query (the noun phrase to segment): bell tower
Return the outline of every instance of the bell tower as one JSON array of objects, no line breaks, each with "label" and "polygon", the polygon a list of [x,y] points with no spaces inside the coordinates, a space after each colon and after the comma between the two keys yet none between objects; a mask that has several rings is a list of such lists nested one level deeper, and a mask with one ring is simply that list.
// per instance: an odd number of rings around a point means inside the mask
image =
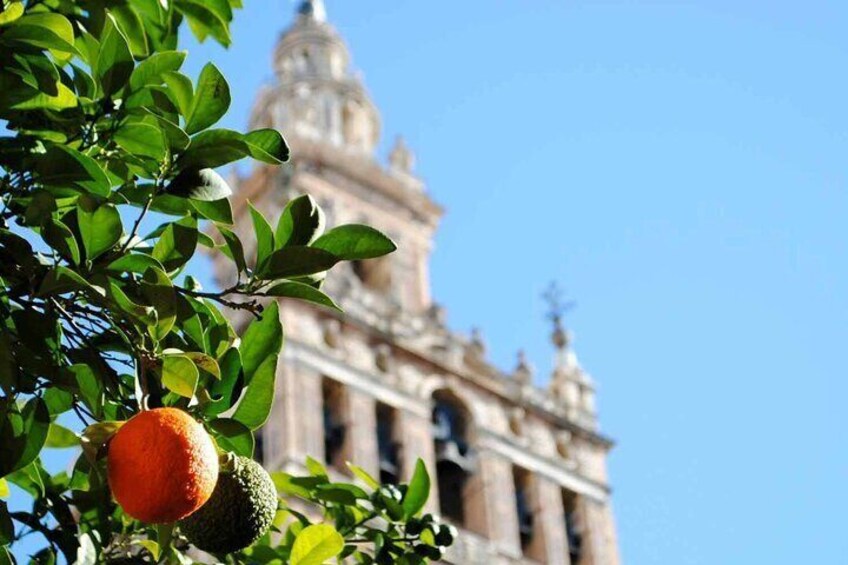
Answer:
[{"label": "bell tower", "polygon": [[377,260],[342,266],[327,283],[329,292],[347,302],[346,310],[377,315],[386,330],[396,331],[430,308],[429,263],[433,234],[443,210],[426,195],[424,184],[413,172],[414,154],[399,137],[385,163],[375,154],[380,132],[380,116],[367,91],[359,74],[352,71],[349,50],[333,26],[328,23],[326,9],[322,0],[305,0],[299,4],[292,25],[282,33],[273,54],[274,82],[259,93],[251,119],[252,128],[271,127],[284,132],[292,150],[291,163],[281,172],[262,171],[240,182],[242,194],[249,193],[252,183],[267,185],[266,174],[273,175],[274,190],[248,197],[272,219],[280,212],[282,202],[305,192],[317,199],[327,215],[328,225],[347,223],[366,223],[382,230],[395,240],[405,251]]},{"label": "bell tower", "polygon": [[278,95],[272,118],[274,125],[308,139],[323,142],[355,154],[372,156],[380,136],[380,119],[376,109],[358,77],[349,70],[350,56],[347,48],[337,32],[327,21],[326,10],[321,0],[303,1],[299,6],[294,24],[281,38],[275,50],[273,65],[278,81]]},{"label": "bell tower", "polygon": [[[459,537],[442,562],[467,565],[509,564],[620,565],[605,460],[613,442],[599,431],[593,384],[578,362],[561,318],[566,308],[554,292],[550,297],[556,364],[547,388],[536,386],[531,362],[522,354],[514,371],[505,372],[489,362],[482,332],[458,333],[447,326],[445,311],[431,299],[429,266],[434,234],[443,213],[415,172],[415,153],[399,136],[386,155],[379,154],[380,116],[341,36],[329,22],[323,0],[299,1],[291,24],[280,36],[272,57],[274,79],[258,93],[249,126],[282,130],[291,148],[291,161],[282,167],[257,166],[246,176],[233,178],[235,227],[249,256],[253,239],[247,204],[248,200],[274,224],[288,201],[304,193],[313,197],[325,212],[327,226],[359,222],[374,226],[395,240],[399,251],[379,259],[339,264],[328,274],[323,287],[344,312],[283,298],[280,311],[288,335],[277,370],[273,411],[259,438],[259,452],[265,467],[300,472],[307,455],[325,461],[334,480],[351,479],[345,462],[350,460],[386,482],[407,480],[421,457],[433,477],[427,512],[437,512],[459,528]],[[217,262],[219,283],[228,285],[228,262]],[[250,315],[240,310],[230,314],[235,326],[248,324]]]}]

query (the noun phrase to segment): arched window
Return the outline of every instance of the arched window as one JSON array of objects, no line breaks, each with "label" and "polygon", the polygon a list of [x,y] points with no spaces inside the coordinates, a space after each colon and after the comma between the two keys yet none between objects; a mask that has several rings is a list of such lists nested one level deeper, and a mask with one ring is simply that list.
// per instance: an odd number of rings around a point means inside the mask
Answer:
[{"label": "arched window", "polygon": [[469,442],[469,417],[466,409],[456,397],[447,391],[439,391],[434,396],[434,404],[432,416],[433,435],[435,444],[436,464],[440,507],[442,515],[460,525],[466,525],[466,490],[467,484],[474,470],[474,454]]},{"label": "arched window", "polygon": [[324,378],[322,385],[322,395],[325,460],[328,465],[345,470],[345,447],[347,432],[346,428],[344,404],[344,390],[341,384],[329,378]]},{"label": "arched window", "polygon": [[530,475],[526,470],[515,467],[513,470],[513,476],[516,504],[516,508],[522,552],[527,556],[533,543],[535,531],[534,512],[532,497],[530,486]]},{"label": "arched window", "polygon": [[578,498],[577,494],[568,490],[563,490],[562,495],[567,542],[568,542],[568,549],[571,565],[582,565],[583,561],[583,529],[579,509]]},{"label": "arched window", "polygon": [[391,407],[381,403],[377,403],[376,411],[377,423],[377,432],[380,478],[382,484],[395,484],[399,481],[400,473],[400,444],[397,439],[396,426],[396,411]]}]

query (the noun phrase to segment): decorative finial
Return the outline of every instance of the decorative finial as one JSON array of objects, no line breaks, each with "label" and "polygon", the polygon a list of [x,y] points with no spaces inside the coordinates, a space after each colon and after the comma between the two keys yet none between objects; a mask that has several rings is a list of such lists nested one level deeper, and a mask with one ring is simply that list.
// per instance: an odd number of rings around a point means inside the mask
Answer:
[{"label": "decorative finial", "polygon": [[481,330],[477,327],[473,327],[471,331],[471,336],[469,346],[470,350],[476,359],[481,359],[485,356],[486,346]]},{"label": "decorative finial", "polygon": [[302,17],[307,18],[317,22],[326,22],[327,18],[326,9],[323,0],[302,0],[296,12]]},{"label": "decorative finial", "polygon": [[552,281],[543,295],[543,299],[548,303],[548,312],[547,317],[552,321],[554,328],[552,335],[552,340],[557,349],[564,350],[568,345],[568,335],[564,328],[563,321],[564,314],[572,309],[575,305],[575,301],[569,301],[563,302],[563,292],[559,287],[555,281]]},{"label": "decorative finial", "polygon": [[389,154],[389,163],[392,170],[407,174],[412,174],[415,164],[415,156],[406,144],[403,136],[397,136],[394,145]]},{"label": "decorative finial", "polygon": [[533,369],[527,359],[525,351],[522,349],[518,351],[517,358],[517,365],[513,372],[513,378],[519,383],[523,385],[528,385],[532,382],[533,374]]}]

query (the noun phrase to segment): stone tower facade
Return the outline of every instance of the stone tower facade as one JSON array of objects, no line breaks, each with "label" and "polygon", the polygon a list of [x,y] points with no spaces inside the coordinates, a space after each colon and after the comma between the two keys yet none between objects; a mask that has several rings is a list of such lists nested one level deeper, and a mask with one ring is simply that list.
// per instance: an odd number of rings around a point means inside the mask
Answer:
[{"label": "stone tower facade", "polygon": [[[384,166],[374,156],[380,133],[380,117],[360,79],[350,72],[349,50],[327,19],[323,1],[301,1],[293,24],[281,37],[274,53],[275,83],[258,94],[251,127],[274,127],[284,132],[292,148],[292,162],[284,168],[257,168],[249,177],[236,179],[236,230],[249,242],[248,199],[270,219],[278,217],[288,199],[303,193],[311,194],[326,212],[328,225],[357,222],[376,226],[398,242],[399,251],[381,259],[343,265],[330,274],[324,288],[344,308],[344,315],[293,301],[281,305],[287,337],[278,372],[275,408],[260,438],[263,463],[269,468],[301,472],[306,455],[324,459],[334,473],[346,474],[345,461],[353,461],[384,481],[408,480],[417,457],[423,458],[434,477],[429,509],[458,526],[462,535],[445,559],[456,564],[545,563],[579,565],[617,565],[619,561],[606,469],[611,442],[597,431],[592,381],[580,366],[557,318],[553,337],[557,358],[548,389],[535,388],[533,371],[521,354],[514,372],[506,373],[489,364],[481,335],[461,336],[445,327],[445,311],[430,298],[429,260],[442,209],[429,198],[423,182],[415,175],[413,153],[398,139]],[[233,275],[217,264],[217,278],[224,283]],[[236,325],[248,322],[234,314]]]}]

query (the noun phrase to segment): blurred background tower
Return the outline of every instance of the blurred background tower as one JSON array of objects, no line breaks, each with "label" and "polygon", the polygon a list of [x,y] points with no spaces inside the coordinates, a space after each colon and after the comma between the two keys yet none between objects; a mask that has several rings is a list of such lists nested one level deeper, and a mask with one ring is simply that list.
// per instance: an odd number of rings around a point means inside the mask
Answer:
[{"label": "blurred background tower", "polygon": [[[248,178],[237,178],[234,208],[238,234],[249,242],[248,200],[274,221],[288,200],[305,192],[313,196],[327,213],[327,224],[366,223],[383,230],[398,243],[399,251],[384,258],[336,267],[324,286],[346,312],[342,314],[286,300],[281,309],[287,336],[278,372],[275,408],[261,435],[258,452],[266,468],[300,471],[306,455],[323,458],[334,474],[346,475],[345,461],[354,461],[385,482],[409,479],[416,458],[423,458],[434,477],[429,509],[458,526],[462,534],[445,561],[458,564],[543,563],[579,565],[617,565],[619,561],[605,460],[613,442],[598,432],[592,381],[577,361],[557,303],[552,303],[554,370],[546,388],[535,387],[533,369],[521,353],[515,370],[507,374],[488,363],[483,334],[460,335],[446,328],[444,310],[430,299],[429,259],[442,209],[430,199],[421,180],[414,174],[415,157],[402,139],[397,139],[384,166],[374,153],[380,136],[380,116],[358,76],[351,72],[349,50],[329,21],[322,0],[300,2],[292,26],[282,34],[272,58],[277,81],[258,94],[250,126],[281,129],[292,147],[292,162],[283,168],[257,167]],[[233,276],[222,263],[215,264],[219,283],[226,285]],[[237,326],[250,321],[233,312]]]}]

